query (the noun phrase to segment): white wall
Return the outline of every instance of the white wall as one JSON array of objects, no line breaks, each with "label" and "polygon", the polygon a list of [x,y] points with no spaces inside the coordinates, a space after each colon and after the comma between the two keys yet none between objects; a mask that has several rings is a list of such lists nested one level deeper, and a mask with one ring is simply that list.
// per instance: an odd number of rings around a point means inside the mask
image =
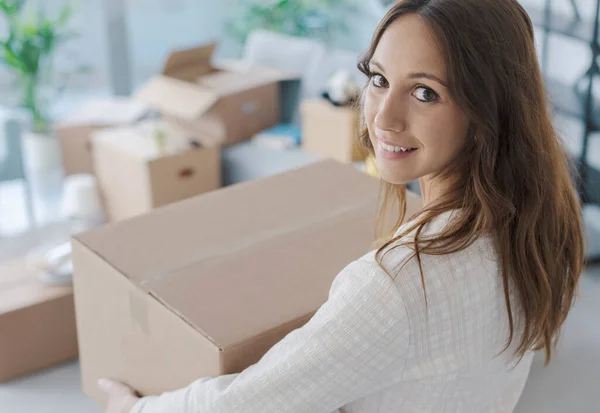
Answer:
[{"label": "white wall", "polygon": [[[143,82],[147,77],[160,70],[163,61],[169,50],[188,46],[225,37],[224,23],[227,16],[227,1],[221,0],[125,0],[126,4],[129,38],[123,40],[129,42],[131,67],[134,86]],[[102,8],[102,0],[79,0],[79,6],[72,22],[72,28],[81,35],[59,52],[56,59],[57,67],[62,70],[72,67],[74,59],[89,65],[94,69],[90,75],[72,78],[71,91],[102,90],[109,89],[110,79],[105,15]],[[371,34],[378,20],[368,13],[361,13],[361,16],[349,24],[351,29],[349,34],[340,36],[334,41],[338,46],[359,51],[368,46]],[[221,40],[217,54],[221,56],[233,56],[239,53],[239,47],[229,39]],[[65,0],[30,0],[32,4],[37,4],[52,14],[58,11]],[[10,79],[5,70],[0,67],[0,103],[2,99],[1,92],[7,90]],[[3,22],[0,21],[0,32],[4,31]]]}]

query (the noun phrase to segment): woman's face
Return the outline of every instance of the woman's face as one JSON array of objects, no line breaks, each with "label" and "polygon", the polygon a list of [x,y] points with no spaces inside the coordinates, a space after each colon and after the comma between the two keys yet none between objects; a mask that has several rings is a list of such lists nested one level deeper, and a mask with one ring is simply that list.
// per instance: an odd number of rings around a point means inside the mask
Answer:
[{"label": "woman's face", "polygon": [[404,184],[419,178],[426,181],[433,175],[443,170],[460,154],[466,143],[469,121],[452,99],[447,87],[445,62],[434,36],[418,15],[410,13],[395,20],[384,32],[369,64],[369,68],[372,74],[364,95],[364,116],[372,144],[375,150],[377,167],[381,176],[385,181],[395,184]]}]

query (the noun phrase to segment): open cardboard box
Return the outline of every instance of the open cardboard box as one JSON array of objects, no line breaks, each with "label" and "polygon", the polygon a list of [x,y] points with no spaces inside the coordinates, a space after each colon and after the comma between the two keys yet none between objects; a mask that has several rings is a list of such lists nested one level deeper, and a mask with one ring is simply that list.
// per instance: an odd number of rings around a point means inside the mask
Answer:
[{"label": "open cardboard box", "polygon": [[[258,361],[272,346],[293,330],[302,326],[326,300],[332,281],[341,269],[370,250],[374,237],[374,219],[378,195],[378,181],[351,167],[330,160],[267,178],[235,185],[159,209],[140,217],[107,225],[73,238],[74,284],[83,390],[103,406],[107,399],[96,387],[97,378],[108,377],[128,383],[145,395],[181,388],[200,378],[239,372]],[[410,196],[408,212],[414,212],[420,203],[418,197]]]},{"label": "open cardboard box", "polygon": [[[220,188],[221,184],[221,156],[220,149],[216,147],[195,147],[177,131],[161,120],[147,120],[134,126],[105,129],[96,133],[93,137],[93,150],[96,173],[107,217],[113,221],[125,219],[148,212],[155,208]],[[161,134],[162,141],[157,134]]]},{"label": "open cardboard box", "polygon": [[85,173],[94,173],[93,157],[92,153],[91,138],[94,133],[105,128],[130,125],[144,118],[148,113],[148,108],[141,102],[119,97],[90,100],[80,105],[77,109],[55,126],[55,132],[60,145],[63,164],[65,175]]},{"label": "open cardboard box", "polygon": [[137,91],[134,98],[161,112],[163,116],[179,128],[191,138],[198,139],[204,146],[217,146],[230,145],[252,137],[256,133],[281,122],[289,122],[293,115],[294,104],[299,92],[299,78],[297,74],[286,73],[272,68],[253,66],[240,61],[231,61],[218,65],[213,63],[212,59],[216,43],[189,49],[174,51],[169,55],[161,74],[151,79]]}]

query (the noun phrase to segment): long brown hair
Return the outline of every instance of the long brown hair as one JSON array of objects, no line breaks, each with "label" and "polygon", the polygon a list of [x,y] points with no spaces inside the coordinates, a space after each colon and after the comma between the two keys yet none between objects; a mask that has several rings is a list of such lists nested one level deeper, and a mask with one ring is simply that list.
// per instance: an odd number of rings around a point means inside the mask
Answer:
[{"label": "long brown hair", "polygon": [[[400,217],[376,255],[379,265],[386,252],[401,245],[410,247],[419,265],[424,288],[421,254],[443,255],[465,249],[483,234],[493,234],[500,266],[510,329],[506,350],[515,338],[514,308],[509,291],[515,291],[523,326],[515,356],[521,357],[529,350],[545,349],[548,364],[561,327],[574,301],[578,279],[584,267],[584,246],[581,210],[572,176],[573,169],[566,151],[552,126],[545,90],[535,51],[533,27],[529,16],[516,0],[406,0],[398,3],[389,11],[377,28],[370,47],[360,59],[359,69],[369,76],[369,63],[386,28],[398,18],[409,13],[418,14],[434,34],[444,54],[450,91],[454,99],[470,118],[469,140],[462,156],[442,174],[453,178],[450,190],[433,205],[428,205],[411,218],[409,225],[397,233],[406,217],[406,186],[382,182],[382,201],[379,218],[380,224],[391,203],[400,204]],[[425,225],[438,215],[457,208],[456,217],[442,232],[433,237],[419,237]],[[359,136],[362,144],[373,155],[373,148],[365,127]],[[414,234],[414,240],[406,241],[408,233]]]}]

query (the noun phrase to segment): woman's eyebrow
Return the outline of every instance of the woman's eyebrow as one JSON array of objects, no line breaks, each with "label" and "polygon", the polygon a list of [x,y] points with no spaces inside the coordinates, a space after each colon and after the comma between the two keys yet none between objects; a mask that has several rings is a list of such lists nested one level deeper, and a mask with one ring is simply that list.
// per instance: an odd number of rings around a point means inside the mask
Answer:
[{"label": "woman's eyebrow", "polygon": [[412,79],[421,78],[425,78],[434,81],[447,88],[448,87],[446,83],[436,76],[432,74],[424,72],[419,72],[417,73],[410,73],[408,77]]},{"label": "woman's eyebrow", "polygon": [[[425,78],[434,81],[447,88],[447,83],[442,80],[438,77],[432,74],[425,72],[417,72],[413,73],[410,73],[408,77],[409,79]],[[385,73],[385,70],[382,64],[374,60],[369,61],[370,66],[378,68],[381,72]]]},{"label": "woman's eyebrow", "polygon": [[376,67],[383,72],[385,72],[385,70],[382,65],[378,62],[373,60],[369,60],[371,61],[369,62],[371,66]]}]

